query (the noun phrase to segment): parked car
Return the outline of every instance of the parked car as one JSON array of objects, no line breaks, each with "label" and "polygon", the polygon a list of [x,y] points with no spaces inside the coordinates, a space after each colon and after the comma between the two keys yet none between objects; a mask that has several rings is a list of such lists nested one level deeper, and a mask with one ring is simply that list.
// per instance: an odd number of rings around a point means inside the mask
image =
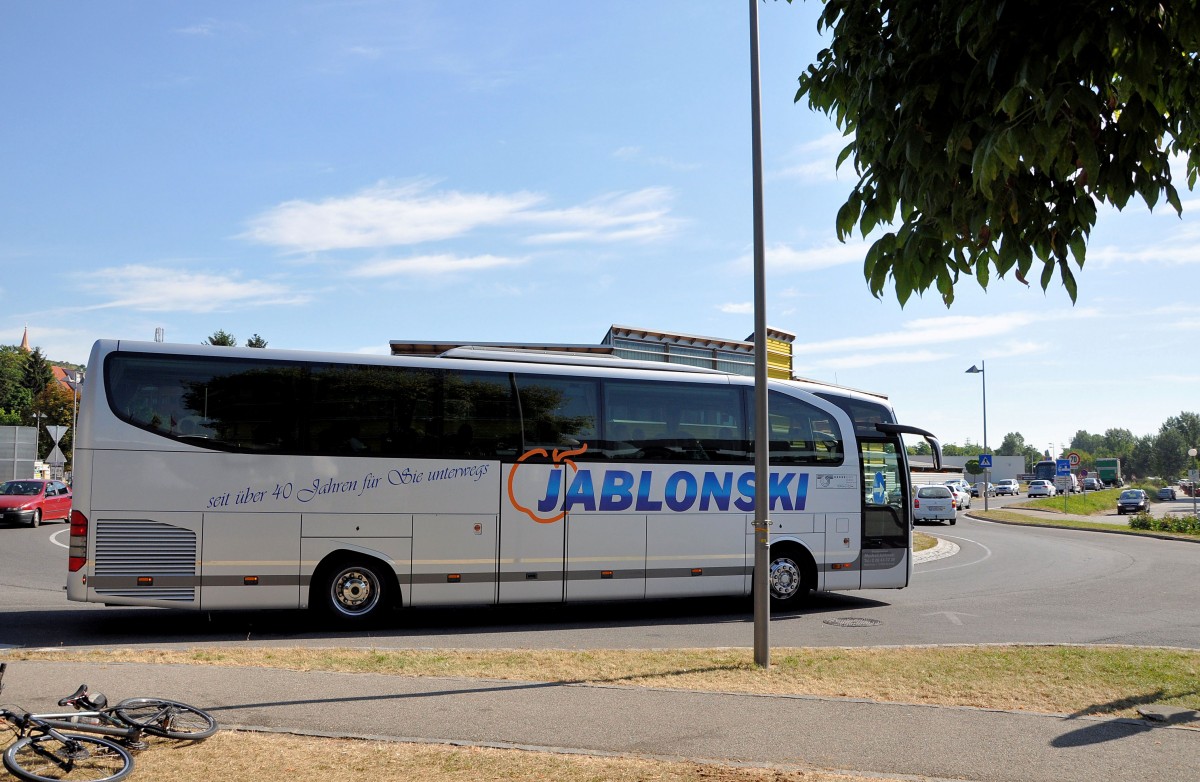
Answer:
[{"label": "parked car", "polygon": [[1008,495],[1017,496],[1020,492],[1020,485],[1018,481],[1014,479],[1001,479],[995,485],[995,492],[997,496],[1002,495]]},{"label": "parked car", "polygon": [[1042,496],[1047,497],[1053,497],[1057,495],[1057,490],[1054,484],[1047,480],[1041,479],[1030,481],[1027,488],[1027,496],[1030,497]]},{"label": "parked car", "polygon": [[27,480],[11,480],[0,484],[0,508],[4,521],[27,524],[36,528],[44,520],[60,519],[68,520],[70,516],[72,498],[71,489],[66,484],[55,480],[29,479]]},{"label": "parked car", "polygon": [[[971,492],[971,496],[976,497],[980,496],[981,488],[984,484],[981,482],[972,485],[970,490]],[[987,496],[996,496],[996,490],[995,485],[991,483],[987,483],[987,488],[986,490]]]},{"label": "parked car", "polygon": [[945,485],[929,485],[917,487],[916,496],[913,501],[914,521],[948,521],[952,525],[956,524],[957,506],[952,489]]},{"label": "parked car", "polygon": [[1157,500],[1177,500],[1177,493],[1174,487],[1168,486],[1159,489],[1157,493]]},{"label": "parked car", "polygon": [[1119,498],[1117,507],[1119,516],[1131,512],[1149,512],[1149,498],[1145,491],[1140,489],[1127,489],[1122,492]]}]

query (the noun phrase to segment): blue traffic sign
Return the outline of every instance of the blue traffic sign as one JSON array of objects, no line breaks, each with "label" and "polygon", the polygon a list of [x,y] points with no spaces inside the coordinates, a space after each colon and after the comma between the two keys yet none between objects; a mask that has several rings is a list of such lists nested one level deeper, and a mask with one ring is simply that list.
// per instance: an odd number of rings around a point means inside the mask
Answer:
[{"label": "blue traffic sign", "polygon": [[992,454],[980,454],[978,457],[978,464],[980,468],[992,468]]},{"label": "blue traffic sign", "polygon": [[1056,476],[1070,476],[1070,461],[1067,459],[1056,459]]}]

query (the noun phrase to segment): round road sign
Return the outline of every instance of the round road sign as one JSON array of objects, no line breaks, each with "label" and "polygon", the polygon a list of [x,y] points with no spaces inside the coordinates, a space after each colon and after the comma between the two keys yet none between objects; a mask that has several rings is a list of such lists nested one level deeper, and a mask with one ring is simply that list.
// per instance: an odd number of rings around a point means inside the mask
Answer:
[{"label": "round road sign", "polygon": [[1072,467],[1080,465],[1080,457],[1078,453],[1074,452],[1070,452],[1068,456],[1069,461]]}]

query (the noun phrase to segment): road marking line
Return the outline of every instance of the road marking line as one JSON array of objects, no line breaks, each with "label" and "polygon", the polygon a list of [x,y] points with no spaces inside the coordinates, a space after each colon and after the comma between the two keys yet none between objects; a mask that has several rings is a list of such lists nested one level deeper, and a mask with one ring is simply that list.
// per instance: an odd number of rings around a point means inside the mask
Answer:
[{"label": "road marking line", "polygon": [[62,548],[69,548],[69,544],[65,544],[56,539],[60,535],[64,533],[69,533],[69,528],[67,529],[62,529],[50,535],[49,538],[50,542]]}]

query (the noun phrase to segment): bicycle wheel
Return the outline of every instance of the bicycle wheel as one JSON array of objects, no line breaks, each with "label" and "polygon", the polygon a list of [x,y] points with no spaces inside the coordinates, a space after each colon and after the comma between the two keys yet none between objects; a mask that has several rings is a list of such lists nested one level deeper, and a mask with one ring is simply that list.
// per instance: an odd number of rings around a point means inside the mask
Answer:
[{"label": "bicycle wheel", "polygon": [[134,761],[129,752],[115,743],[96,737],[58,733],[61,739],[49,734],[38,734],[21,738],[5,750],[3,757],[4,766],[16,777],[32,782],[115,782],[128,776],[133,769]]},{"label": "bicycle wheel", "polygon": [[132,698],[121,701],[113,709],[118,718],[128,724],[140,727],[147,733],[158,736],[182,740],[202,740],[214,734],[217,729],[217,723],[211,715],[197,708],[179,702],[154,698]]}]

